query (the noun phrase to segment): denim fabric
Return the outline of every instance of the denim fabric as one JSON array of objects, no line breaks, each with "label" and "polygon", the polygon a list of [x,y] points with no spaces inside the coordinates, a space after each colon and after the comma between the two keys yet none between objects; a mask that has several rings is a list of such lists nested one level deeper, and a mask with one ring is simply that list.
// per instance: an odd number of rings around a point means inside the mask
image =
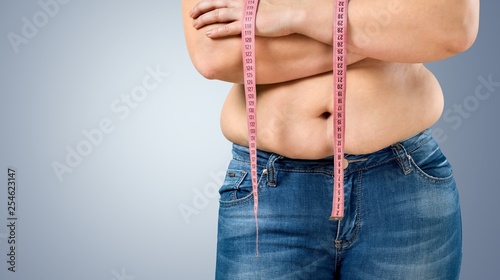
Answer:
[{"label": "denim fabric", "polygon": [[259,254],[256,256],[256,227],[253,212],[253,199],[249,165],[248,148],[233,144],[233,159],[229,165],[224,182],[220,189],[216,279],[356,279],[453,280],[459,277],[462,250],[461,219],[458,193],[449,163],[430,134],[430,129],[372,154],[360,155],[345,155],[349,162],[345,175],[345,218],[340,221],[330,221],[333,185],[333,157],[316,160],[297,160],[262,151],[258,151],[259,197]]}]

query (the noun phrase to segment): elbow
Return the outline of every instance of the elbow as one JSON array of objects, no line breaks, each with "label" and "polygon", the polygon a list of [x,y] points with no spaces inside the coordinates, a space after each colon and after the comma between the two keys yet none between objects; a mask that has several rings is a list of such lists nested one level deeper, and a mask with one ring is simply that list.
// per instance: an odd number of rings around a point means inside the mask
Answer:
[{"label": "elbow", "polygon": [[200,74],[205,78],[211,80],[217,79],[219,77],[218,72],[214,67],[211,67],[211,65],[204,63],[206,64],[201,65],[199,64],[195,64],[195,67]]},{"label": "elbow", "polygon": [[242,70],[241,49],[238,45],[240,43],[240,39],[232,39],[218,40],[206,39],[203,34],[203,38],[188,44],[188,51],[193,65],[198,72],[205,78],[211,80],[219,80],[223,81],[234,82],[243,78],[238,76]]},{"label": "elbow", "polygon": [[242,79],[238,75],[239,71],[234,69],[242,69],[242,66],[229,61],[223,57],[219,57],[217,53],[201,53],[192,55],[192,61],[195,68],[204,78],[211,80],[218,80],[230,82],[238,82]]},{"label": "elbow", "polygon": [[449,28],[448,28],[445,33],[447,35],[442,37],[448,39],[445,43],[447,50],[452,54],[458,54],[463,52],[469,49],[474,43],[477,37],[479,26],[479,1],[473,1],[467,3],[474,5],[474,7],[469,6],[461,10],[464,12],[457,16],[456,19]]},{"label": "elbow", "polygon": [[464,27],[457,30],[451,34],[449,34],[448,39],[445,43],[445,47],[450,54],[453,55],[458,54],[464,52],[470,48],[474,43],[476,39],[478,31],[476,27]]},{"label": "elbow", "polygon": [[195,55],[192,57],[192,61],[195,68],[204,78],[212,80],[217,78],[218,76],[219,78],[220,71],[218,70],[218,66],[212,61],[210,59],[206,59],[206,56],[202,55]]}]

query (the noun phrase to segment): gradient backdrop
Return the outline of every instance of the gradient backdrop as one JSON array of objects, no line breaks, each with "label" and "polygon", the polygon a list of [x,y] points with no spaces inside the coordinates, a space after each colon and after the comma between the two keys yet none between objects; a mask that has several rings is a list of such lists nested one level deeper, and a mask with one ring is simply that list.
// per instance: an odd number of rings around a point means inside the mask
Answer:
[{"label": "gradient backdrop", "polygon": [[[218,202],[217,191],[230,155],[230,145],[219,131],[219,111],[230,84],[205,80],[193,68],[185,48],[180,11],[180,1],[104,1],[58,0],[22,1],[4,0],[0,7],[0,280],[60,280],[111,280],[213,279],[215,257],[216,225]],[[451,59],[429,64],[441,83],[446,97],[445,114],[435,126],[436,135],[454,167],[461,194],[464,229],[464,251],[462,279],[497,279],[500,274],[500,248],[498,160],[500,156],[499,139],[500,76],[499,1],[483,1],[480,32],[476,44],[468,51]],[[15,212],[8,211],[8,168],[15,170]],[[10,249],[14,240],[15,257]]]}]

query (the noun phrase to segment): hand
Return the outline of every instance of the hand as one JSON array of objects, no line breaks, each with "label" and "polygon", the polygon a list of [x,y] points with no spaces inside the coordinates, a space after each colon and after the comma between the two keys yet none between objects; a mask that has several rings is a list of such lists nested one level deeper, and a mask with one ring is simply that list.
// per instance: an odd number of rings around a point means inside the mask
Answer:
[{"label": "hand", "polygon": [[[224,24],[209,28],[206,34],[211,38],[219,38],[228,36],[241,34],[243,10],[244,10],[245,0],[202,0],[194,6],[190,12],[190,17],[194,19],[193,26],[197,29],[219,23]],[[272,37],[279,37],[289,35],[293,33],[294,14],[296,3],[292,4],[286,0],[261,0],[258,6],[258,12],[257,12],[255,32],[257,36]]]}]

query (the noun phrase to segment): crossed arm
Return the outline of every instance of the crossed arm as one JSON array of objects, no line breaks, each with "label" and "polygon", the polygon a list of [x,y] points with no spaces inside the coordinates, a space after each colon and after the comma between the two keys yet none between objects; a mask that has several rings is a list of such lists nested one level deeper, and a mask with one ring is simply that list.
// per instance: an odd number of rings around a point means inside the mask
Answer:
[{"label": "crossed arm", "polygon": [[[261,84],[274,83],[297,79],[332,70],[332,55],[332,47],[328,45],[299,34],[291,34],[286,36],[274,37],[257,36],[256,41],[256,70],[257,82]],[[241,48],[241,38],[239,34],[228,35],[217,38],[211,38],[206,35],[206,31],[219,27],[223,28],[225,23],[214,22],[198,28],[193,27],[193,19],[189,16],[189,12],[199,0],[183,0],[182,11],[184,30],[188,50],[195,68],[205,77],[209,79],[215,79],[242,84],[243,72]]]},{"label": "crossed arm", "polygon": [[[479,0],[351,0],[349,4],[348,41],[348,65],[367,57],[379,60],[410,63],[434,61],[446,58],[464,51],[470,47],[477,36],[479,17]],[[258,9],[256,28],[257,83],[274,83],[296,79],[331,71],[331,56],[333,0],[261,0]],[[240,38],[243,0],[183,0],[183,17],[187,46],[193,62],[198,71],[207,78],[223,80],[237,83],[242,81],[241,47]]]}]

